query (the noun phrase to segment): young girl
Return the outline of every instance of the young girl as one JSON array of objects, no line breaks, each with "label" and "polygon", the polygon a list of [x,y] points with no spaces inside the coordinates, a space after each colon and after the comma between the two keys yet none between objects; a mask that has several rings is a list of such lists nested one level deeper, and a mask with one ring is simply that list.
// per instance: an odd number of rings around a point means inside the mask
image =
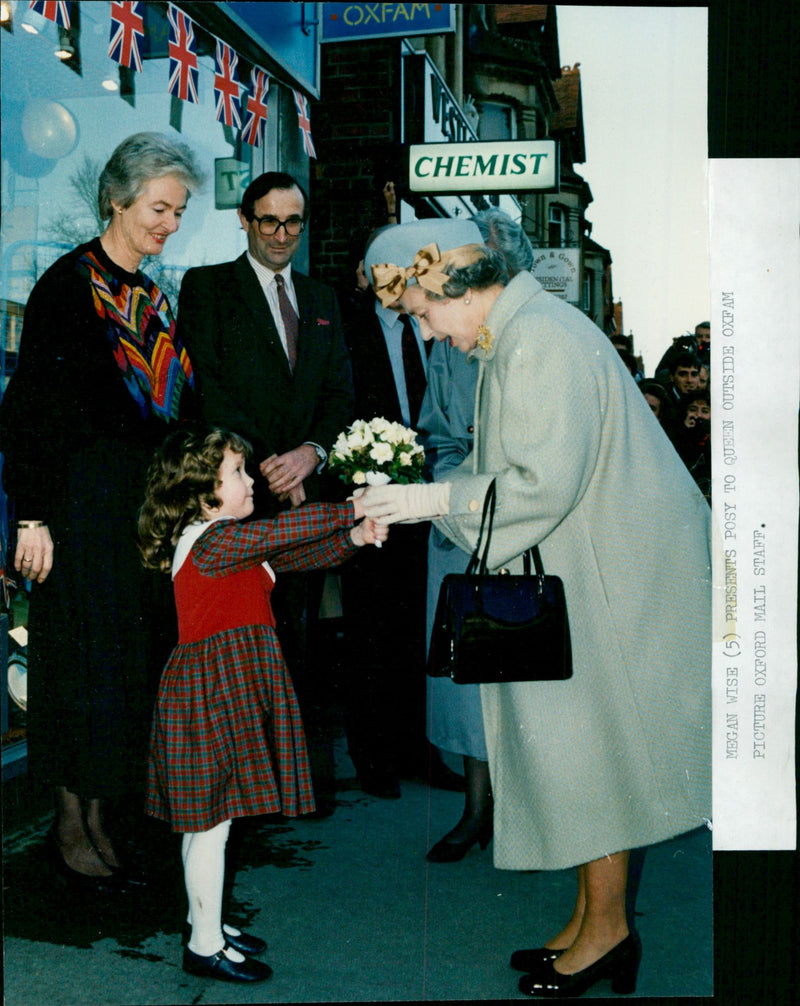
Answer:
[{"label": "young girl", "polygon": [[194,974],[233,981],[257,981],[270,977],[270,967],[251,958],[266,949],[264,941],[221,923],[225,847],[232,818],[281,812],[291,817],[314,811],[309,765],[298,705],[276,636],[270,598],[276,572],[332,566],[346,560],[358,546],[383,540],[386,531],[369,520],[355,524],[362,516],[359,500],[340,504],[311,504],[279,514],[275,519],[240,523],[253,512],[252,479],[244,469],[250,446],[238,436],[221,430],[201,433],[182,429],[169,436],[154,460],[139,521],[140,545],[146,566],[172,572],[180,637],[161,678],[152,728],[146,810],[151,816],[171,822],[172,830],[183,834],[182,855],[191,934],[183,956],[183,969]]}]

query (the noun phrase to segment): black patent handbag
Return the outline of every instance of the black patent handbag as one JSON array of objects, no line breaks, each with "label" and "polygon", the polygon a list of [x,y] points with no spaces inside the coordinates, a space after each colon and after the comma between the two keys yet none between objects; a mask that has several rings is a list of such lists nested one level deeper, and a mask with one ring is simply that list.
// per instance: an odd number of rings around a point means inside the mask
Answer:
[{"label": "black patent handbag", "polygon": [[449,676],[454,682],[463,684],[566,680],[573,675],[569,624],[564,588],[560,577],[545,574],[537,545],[523,555],[524,574],[489,573],[487,564],[496,500],[496,487],[494,479],[486,492],[478,540],[464,574],[446,574],[441,585],[429,648],[428,675]]}]

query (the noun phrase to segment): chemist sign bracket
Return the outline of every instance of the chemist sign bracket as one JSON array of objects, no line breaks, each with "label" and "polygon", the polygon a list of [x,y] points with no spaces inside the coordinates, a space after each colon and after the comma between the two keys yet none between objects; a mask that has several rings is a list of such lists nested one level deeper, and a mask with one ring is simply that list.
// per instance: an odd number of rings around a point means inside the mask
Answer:
[{"label": "chemist sign bracket", "polygon": [[494,141],[479,141],[463,143],[428,143],[411,145],[409,149],[409,189],[414,192],[430,194],[487,193],[506,193],[528,191],[559,192],[559,148],[555,139],[542,140]]}]

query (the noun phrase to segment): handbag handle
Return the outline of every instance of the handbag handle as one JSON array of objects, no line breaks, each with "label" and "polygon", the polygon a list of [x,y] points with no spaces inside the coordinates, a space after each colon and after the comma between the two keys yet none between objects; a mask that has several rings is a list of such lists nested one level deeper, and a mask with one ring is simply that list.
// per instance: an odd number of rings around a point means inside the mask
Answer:
[{"label": "handbag handle", "polygon": [[[488,557],[496,503],[496,479],[493,479],[487,489],[484,501],[480,527],[476,545],[470,558],[466,571],[467,575],[477,574],[483,576],[488,575]],[[534,545],[523,553],[523,567],[525,575],[531,575],[531,558],[537,575],[542,578],[545,573],[538,545]],[[484,530],[486,535],[484,544]]]}]

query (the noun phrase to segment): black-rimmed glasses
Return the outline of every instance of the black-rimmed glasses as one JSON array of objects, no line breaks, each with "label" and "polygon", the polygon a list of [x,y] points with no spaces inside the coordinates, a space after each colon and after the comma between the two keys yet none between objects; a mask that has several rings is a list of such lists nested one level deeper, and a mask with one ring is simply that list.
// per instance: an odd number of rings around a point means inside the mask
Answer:
[{"label": "black-rimmed glasses", "polygon": [[299,236],[303,232],[305,225],[303,218],[295,216],[282,220],[270,215],[259,217],[255,216],[251,219],[257,224],[260,234],[265,237],[272,236],[277,233],[280,228],[283,227],[287,235],[293,237]]}]

